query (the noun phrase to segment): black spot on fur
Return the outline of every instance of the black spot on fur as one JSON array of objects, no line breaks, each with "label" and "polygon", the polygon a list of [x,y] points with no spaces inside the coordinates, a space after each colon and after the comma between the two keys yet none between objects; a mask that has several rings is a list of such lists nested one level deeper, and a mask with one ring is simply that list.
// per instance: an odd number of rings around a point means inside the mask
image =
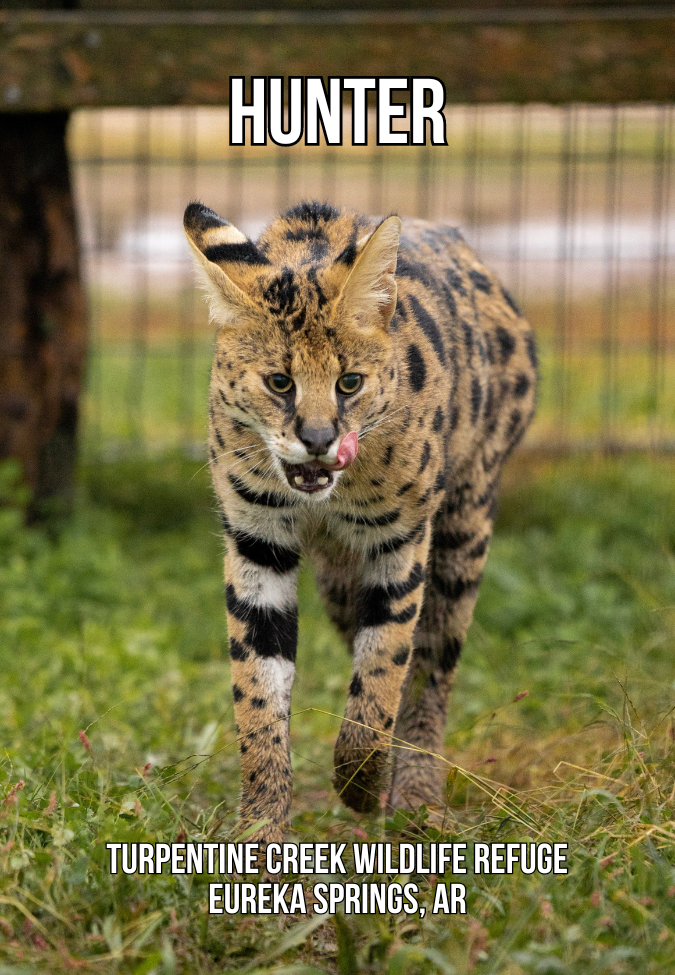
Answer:
[{"label": "black spot on fur", "polygon": [[361,678],[358,674],[354,674],[351,681],[349,688],[349,692],[350,696],[358,697],[362,695],[363,691],[363,683]]},{"label": "black spot on fur", "polygon": [[384,729],[387,730],[393,725],[393,718],[390,716],[385,720],[384,725]]},{"label": "black spot on fur", "polygon": [[314,242],[318,241],[328,243],[328,238],[323,228],[316,225],[312,225],[294,229],[288,229],[285,234],[285,239],[290,242],[296,242],[300,243],[310,241]]},{"label": "black spot on fur", "polygon": [[388,466],[391,462],[394,450],[394,444],[389,444],[386,449],[383,456],[382,462],[384,466]]},{"label": "black spot on fur", "polygon": [[317,305],[320,312],[326,304],[328,299],[326,298],[325,294],[318,281],[317,272],[315,268],[312,268],[308,271],[307,276],[308,280],[313,287],[317,296]]},{"label": "black spot on fur", "polygon": [[444,471],[439,471],[436,477],[434,485],[434,492],[435,494],[439,493],[445,489],[446,483],[446,475]]},{"label": "black spot on fur", "polygon": [[414,485],[413,481],[405,483],[401,488],[399,488],[397,492],[397,496],[402,496],[410,490]]},{"label": "black spot on fur", "polygon": [[295,660],[297,645],[298,617],[297,608],[282,611],[272,607],[258,606],[239,599],[233,586],[229,583],[226,588],[226,601],[228,611],[237,619],[247,625],[246,643],[251,646],[259,657],[279,657],[291,661]]},{"label": "black spot on fur", "polygon": [[225,442],[218,428],[215,428],[215,435],[219,445],[221,449],[225,449]]},{"label": "black spot on fur", "polygon": [[299,290],[294,280],[294,271],[289,268],[284,268],[281,275],[275,278],[263,293],[263,297],[275,314],[280,315],[289,313],[292,309]]},{"label": "black spot on fur", "polygon": [[335,263],[342,263],[350,267],[355,262],[357,251],[355,233],[350,241],[350,242],[340,253],[336,258]]},{"label": "black spot on fur", "polygon": [[293,318],[291,323],[291,327],[293,331],[298,331],[304,326],[306,318],[307,310],[304,305],[299,311]]},{"label": "black spot on fur", "polygon": [[490,280],[487,275],[475,269],[471,269],[469,272],[469,276],[472,282],[477,289],[485,293],[491,293],[492,287]]},{"label": "black spot on fur", "polygon": [[251,706],[256,709],[261,710],[266,706],[266,699],[259,697],[252,697],[251,700]]},{"label": "black spot on fur", "polygon": [[243,531],[235,531],[232,535],[238,552],[243,557],[262,567],[271,569],[278,574],[284,574],[296,568],[299,562],[299,553],[285,547],[248,534]]},{"label": "black spot on fur", "polygon": [[473,328],[469,323],[464,320],[461,323],[463,332],[465,345],[466,347],[468,356],[471,357],[473,352],[474,338]]},{"label": "black spot on fur", "polygon": [[468,532],[468,533],[461,530],[449,530],[435,533],[433,539],[434,545],[444,549],[453,550],[457,550],[474,539],[476,533]]},{"label": "black spot on fur", "polygon": [[485,403],[484,415],[486,420],[489,421],[493,419],[495,415],[495,393],[493,384],[491,382],[488,386]]},{"label": "black spot on fur", "polygon": [[[416,281],[420,281],[424,286],[433,291],[437,290],[437,284],[429,267],[422,263],[411,260],[406,256],[402,249],[399,249],[397,260],[396,274],[399,276],[404,276]],[[405,246],[405,238],[401,238],[401,245]]]},{"label": "black spot on fur", "polygon": [[231,484],[238,496],[249,503],[274,508],[281,508],[290,507],[289,503],[280,495],[270,492],[264,492],[258,493],[252,490],[240,479],[231,473],[228,477]]},{"label": "black spot on fur", "polygon": [[445,579],[435,572],[432,575],[432,584],[435,589],[447,598],[455,601],[459,599],[467,593],[471,594],[476,592],[480,583],[480,577],[473,579],[467,579],[460,577],[453,577]]},{"label": "black spot on fur", "polygon": [[444,420],[444,415],[442,409],[438,406],[434,415],[432,426],[433,431],[437,433],[439,432],[443,424]]},{"label": "black spot on fur", "polygon": [[461,653],[462,645],[459,639],[454,637],[444,639],[440,663],[441,669],[443,673],[447,673],[454,669]]},{"label": "black spot on fur", "polygon": [[342,519],[353,524],[366,527],[376,527],[388,525],[394,523],[398,518],[400,514],[400,508],[394,511],[388,512],[378,516],[368,517],[358,515],[346,514],[341,515]]},{"label": "black spot on fur", "polygon": [[414,344],[409,344],[407,351],[408,371],[411,388],[415,392],[420,392],[424,387],[426,380],[426,367],[422,356],[418,347]]},{"label": "black spot on fur", "polygon": [[403,624],[413,619],[417,611],[417,604],[412,604],[398,613],[393,613],[388,599],[383,591],[369,592],[363,591],[362,600],[359,604],[359,620],[361,626],[379,626],[389,623]]},{"label": "black spot on fur", "polygon": [[501,287],[501,292],[502,296],[507,303],[516,315],[520,316],[521,312],[518,306],[512,296],[506,288]]},{"label": "black spot on fur", "polygon": [[245,695],[243,691],[237,686],[239,685],[233,684],[232,691],[233,689],[233,697],[235,702],[239,702],[244,699]]},{"label": "black spot on fur", "polygon": [[534,338],[531,334],[527,334],[525,341],[529,360],[534,370],[538,369],[538,357]]},{"label": "black spot on fur", "polygon": [[445,364],[446,360],[444,343],[437,324],[431,316],[414,295],[410,295],[409,300],[411,308],[419,325],[427,338],[431,343],[438,358],[441,364]]},{"label": "black spot on fur", "polygon": [[502,364],[507,363],[511,357],[515,349],[515,337],[507,330],[502,325],[496,327],[495,333],[499,347],[500,356]]},{"label": "black spot on fur", "polygon": [[413,604],[397,614],[392,613],[391,606],[391,601],[400,599],[412,592],[422,583],[425,573],[424,566],[418,562],[413,567],[407,579],[399,583],[392,583],[387,586],[361,586],[357,599],[357,616],[361,626],[377,626],[389,622],[403,623],[408,621],[414,617],[417,607]]},{"label": "black spot on fur", "polygon": [[521,411],[516,409],[512,413],[510,417],[508,426],[505,435],[507,441],[511,441],[520,426],[522,419]]},{"label": "black spot on fur", "polygon": [[292,207],[283,215],[285,219],[289,220],[293,218],[315,225],[321,221],[326,222],[337,219],[340,214],[333,206],[327,203],[321,203],[317,201],[305,201]]},{"label": "black spot on fur", "polygon": [[432,491],[430,486],[418,499],[416,503],[417,507],[422,507],[428,500],[430,496]]},{"label": "black spot on fur", "polygon": [[229,651],[231,659],[237,661],[244,661],[248,659],[249,655],[249,651],[238,641],[232,637],[229,638]]},{"label": "black spot on fur", "polygon": [[480,382],[478,378],[474,376],[471,383],[471,391],[470,395],[471,407],[471,422],[473,426],[477,421],[482,402],[482,392]]},{"label": "black spot on fur", "polygon": [[521,398],[526,395],[530,387],[530,380],[526,375],[521,373],[517,377],[515,382],[513,391],[516,398]]},{"label": "black spot on fur", "polygon": [[429,442],[425,441],[422,452],[419,467],[417,472],[417,476],[421,475],[426,468],[429,462],[431,454],[431,446]]},{"label": "black spot on fur", "polygon": [[466,296],[466,289],[463,277],[456,269],[457,268],[449,267],[446,272],[446,280],[451,289],[462,296]]},{"label": "black spot on fur", "polygon": [[375,561],[386,554],[391,554],[399,550],[405,545],[411,541],[415,540],[424,527],[426,519],[422,519],[412,530],[405,534],[400,536],[395,536],[372,547],[367,554],[368,559]]},{"label": "black spot on fur", "polygon": [[404,666],[407,662],[409,655],[409,648],[405,646],[401,646],[392,657],[392,663],[398,666]]},{"label": "black spot on fur", "polygon": [[487,550],[490,538],[486,536],[473,547],[467,554],[469,558],[479,558],[483,556]]},{"label": "black spot on fur", "polygon": [[458,405],[454,405],[451,412],[450,419],[450,430],[455,431],[458,425],[460,416],[460,409]]}]

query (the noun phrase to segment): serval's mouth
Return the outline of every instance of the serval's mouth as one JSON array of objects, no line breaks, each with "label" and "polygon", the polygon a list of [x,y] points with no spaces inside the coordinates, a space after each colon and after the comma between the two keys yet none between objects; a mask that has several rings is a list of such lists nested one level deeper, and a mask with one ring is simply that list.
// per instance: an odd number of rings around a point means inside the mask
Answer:
[{"label": "serval's mouth", "polygon": [[356,457],[358,450],[358,435],[356,431],[351,431],[343,439],[337,451],[335,463],[330,463],[316,459],[300,464],[294,464],[282,460],[282,464],[289,484],[293,489],[311,493],[327,490],[334,483],[334,472],[342,470],[350,465]]},{"label": "serval's mouth", "polygon": [[283,466],[285,475],[291,488],[307,493],[314,493],[326,490],[333,484],[334,478],[330,465],[326,465],[317,460],[301,464],[290,464],[284,461]]}]

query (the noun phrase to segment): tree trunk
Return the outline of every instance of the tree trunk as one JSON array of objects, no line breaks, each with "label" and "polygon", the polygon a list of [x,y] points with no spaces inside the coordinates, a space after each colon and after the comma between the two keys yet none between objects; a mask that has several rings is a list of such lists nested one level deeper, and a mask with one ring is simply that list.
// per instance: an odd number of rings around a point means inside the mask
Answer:
[{"label": "tree trunk", "polygon": [[68,112],[0,113],[0,458],[14,457],[21,463],[24,477],[32,491],[31,518],[70,505],[73,492],[77,442],[78,404],[86,352],[87,328],[86,298],[80,275],[79,245],[65,140]]}]

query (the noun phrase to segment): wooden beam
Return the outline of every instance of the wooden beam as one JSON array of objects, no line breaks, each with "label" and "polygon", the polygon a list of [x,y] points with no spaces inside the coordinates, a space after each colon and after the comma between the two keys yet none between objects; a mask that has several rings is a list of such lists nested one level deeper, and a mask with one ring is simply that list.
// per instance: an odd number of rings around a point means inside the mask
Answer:
[{"label": "wooden beam", "polygon": [[94,106],[226,105],[230,75],[419,75],[440,77],[445,83],[449,102],[573,102],[673,101],[675,95],[675,6],[615,6],[586,9],[572,5],[558,8],[446,8],[438,10],[348,10],[262,11],[144,9],[0,11],[0,111],[39,111]]},{"label": "wooden beam", "polygon": [[86,294],[80,276],[79,246],[65,140],[67,112],[0,114],[0,460],[10,456],[20,461],[26,482],[32,490],[32,517],[66,508],[72,499],[75,471],[79,393],[82,382],[87,340]]}]

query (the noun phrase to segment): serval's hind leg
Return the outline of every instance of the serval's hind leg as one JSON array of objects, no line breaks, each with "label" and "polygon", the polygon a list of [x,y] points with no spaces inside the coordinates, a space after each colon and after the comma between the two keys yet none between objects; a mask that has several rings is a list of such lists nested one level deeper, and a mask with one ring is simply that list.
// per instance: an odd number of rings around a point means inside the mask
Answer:
[{"label": "serval's hind leg", "polygon": [[416,631],[413,655],[396,724],[394,750],[396,761],[389,802],[390,808],[416,809],[423,803],[430,807],[442,806],[448,766],[438,757],[443,755],[448,699],[454,670],[471,621],[492,532],[496,480],[489,481],[480,462],[477,469],[459,487],[450,490],[435,520],[423,607]]}]

